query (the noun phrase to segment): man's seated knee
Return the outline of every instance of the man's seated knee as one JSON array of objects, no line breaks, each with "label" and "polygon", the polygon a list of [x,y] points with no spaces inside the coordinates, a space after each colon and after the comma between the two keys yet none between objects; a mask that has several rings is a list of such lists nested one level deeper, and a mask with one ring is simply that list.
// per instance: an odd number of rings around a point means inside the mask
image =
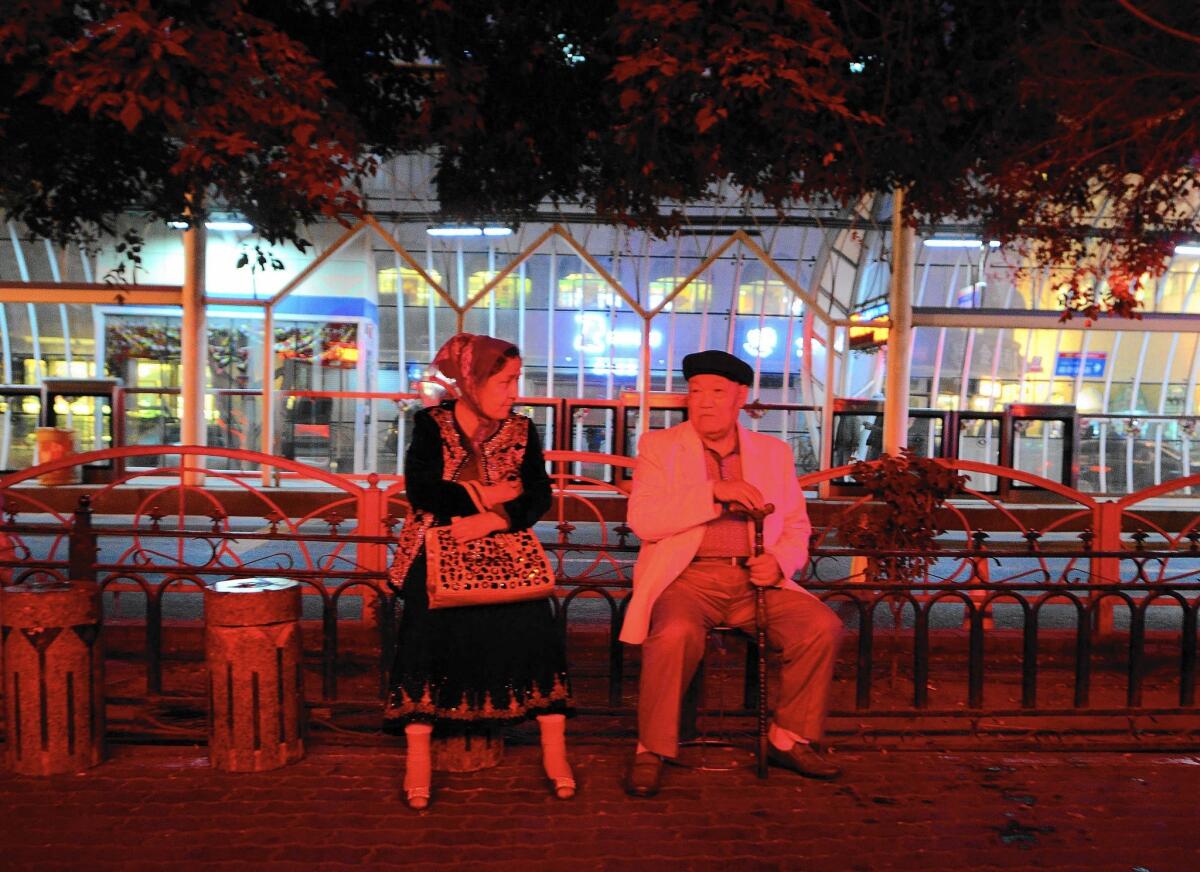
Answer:
[{"label": "man's seated knee", "polygon": [[807,611],[804,617],[785,621],[788,631],[782,633],[781,648],[810,649],[814,647],[833,648],[837,646],[845,630],[844,623],[837,613],[825,606]]},{"label": "man's seated knee", "polygon": [[825,603],[822,609],[815,614],[812,620],[813,632],[826,639],[836,642],[844,632],[845,626],[841,617]]},{"label": "man's seated knee", "polygon": [[694,652],[703,652],[707,633],[706,628],[698,622],[676,618],[652,621],[645,644],[653,647],[680,648]]}]

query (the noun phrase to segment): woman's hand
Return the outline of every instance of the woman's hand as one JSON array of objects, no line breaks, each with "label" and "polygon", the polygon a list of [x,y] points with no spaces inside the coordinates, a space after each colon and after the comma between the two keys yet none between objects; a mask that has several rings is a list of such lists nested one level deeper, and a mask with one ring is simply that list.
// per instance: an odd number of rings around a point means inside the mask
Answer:
[{"label": "woman's hand", "polygon": [[492,512],[484,512],[477,514],[463,517],[453,521],[450,526],[451,534],[457,542],[462,543],[481,538],[491,533],[507,529],[507,523],[504,518]]},{"label": "woman's hand", "polygon": [[511,481],[502,482],[498,484],[482,486],[479,488],[485,508],[490,508],[510,501],[520,496],[523,492],[523,485],[519,479]]}]

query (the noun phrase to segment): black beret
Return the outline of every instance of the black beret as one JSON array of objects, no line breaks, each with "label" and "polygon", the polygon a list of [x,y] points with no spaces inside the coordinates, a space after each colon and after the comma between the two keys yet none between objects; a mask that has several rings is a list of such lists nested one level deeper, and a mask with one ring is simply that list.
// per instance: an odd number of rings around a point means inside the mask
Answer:
[{"label": "black beret", "polygon": [[707,350],[686,355],[681,363],[685,379],[691,379],[694,375],[711,374],[720,376],[742,385],[753,386],[753,370],[750,365],[729,353],[718,350]]}]

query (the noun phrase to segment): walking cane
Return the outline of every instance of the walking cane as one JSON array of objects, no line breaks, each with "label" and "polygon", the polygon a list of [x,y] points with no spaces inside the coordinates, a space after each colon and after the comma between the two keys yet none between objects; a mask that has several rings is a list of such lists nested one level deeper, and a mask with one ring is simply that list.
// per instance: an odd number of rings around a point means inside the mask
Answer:
[{"label": "walking cane", "polygon": [[[757,777],[767,779],[768,708],[767,691],[766,588],[755,585],[756,612],[755,617],[756,640],[758,651],[758,744]],[[766,516],[774,511],[774,504],[767,504],[761,509],[747,512],[753,520],[754,528],[753,556],[760,556],[764,551],[763,523]]]}]

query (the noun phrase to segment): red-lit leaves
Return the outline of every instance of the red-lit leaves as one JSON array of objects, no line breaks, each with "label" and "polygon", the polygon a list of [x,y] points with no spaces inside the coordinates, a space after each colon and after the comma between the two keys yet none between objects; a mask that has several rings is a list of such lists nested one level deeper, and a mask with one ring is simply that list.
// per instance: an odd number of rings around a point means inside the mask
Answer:
[{"label": "red-lit leaves", "polygon": [[[834,160],[842,151],[821,138],[830,117],[846,122],[872,123],[873,119],[848,107],[844,93],[845,78],[837,69],[850,59],[842,35],[819,4],[805,0],[701,4],[621,0],[611,29],[615,56],[610,79],[614,86],[610,151],[600,157],[620,169],[600,174],[608,183],[595,193],[601,210],[621,220],[665,227],[671,219],[658,213],[662,199],[685,201],[706,195],[711,185],[728,180],[777,204],[798,193],[799,169],[813,161]],[[624,184],[630,171],[642,177],[637,185]]]},{"label": "red-lit leaves", "polygon": [[164,218],[181,215],[186,192],[216,195],[225,206],[245,213],[268,237],[291,238],[296,221],[318,213],[333,218],[362,210],[352,183],[375,165],[360,153],[354,117],[332,101],[332,84],[305,46],[246,10],[249,4],[238,0],[198,4],[151,3],[147,0],[114,0],[83,5],[29,4],[19,24],[0,29],[0,49],[11,64],[29,65],[19,91],[79,128],[85,117],[96,123],[90,139],[117,139],[124,150],[146,155],[148,165],[165,165],[175,183],[145,186],[146,202],[78,202],[78,215],[103,226],[104,216],[128,208],[146,208]]},{"label": "red-lit leaves", "polygon": [[899,582],[920,581],[926,569],[936,563],[935,538],[946,531],[939,524],[938,514],[948,498],[962,493],[967,478],[935,460],[918,456],[907,449],[901,449],[901,455],[884,455],[872,462],[858,461],[850,472],[873,499],[870,503],[856,504],[842,513],[836,521],[840,543],[851,548],[883,553],[868,559],[874,576],[878,579]]}]

